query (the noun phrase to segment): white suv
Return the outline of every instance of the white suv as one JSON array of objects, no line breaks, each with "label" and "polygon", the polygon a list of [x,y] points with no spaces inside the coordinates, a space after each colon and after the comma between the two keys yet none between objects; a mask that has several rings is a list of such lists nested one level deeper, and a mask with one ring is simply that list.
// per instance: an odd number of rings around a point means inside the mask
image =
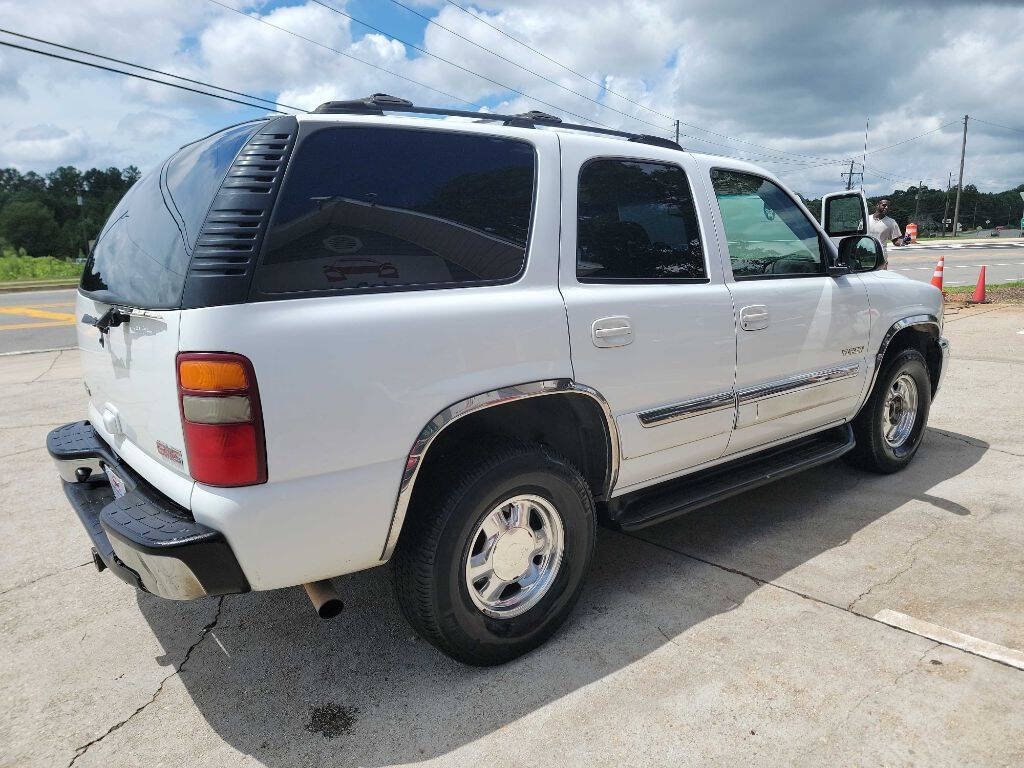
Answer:
[{"label": "white suv", "polygon": [[597,523],[634,530],[846,454],[861,466],[885,473],[903,468],[916,452],[947,357],[939,291],[884,270],[880,243],[863,235],[867,212],[859,192],[827,197],[822,228],[776,177],[746,162],[690,153],[663,139],[568,125],[541,113],[507,116],[426,109],[380,94],[357,102],[328,102],[311,114],[244,122],[182,148],[135,185],[110,217],[86,266],[76,305],[89,420],[60,427],[47,440],[70,500],[92,540],[96,565],[157,596],[180,599],[304,585],[324,616],[341,608],[326,579],[395,561],[394,580],[402,610],[416,629],[439,649],[469,664],[498,664],[537,646],[553,633],[572,609],[590,565]]}]

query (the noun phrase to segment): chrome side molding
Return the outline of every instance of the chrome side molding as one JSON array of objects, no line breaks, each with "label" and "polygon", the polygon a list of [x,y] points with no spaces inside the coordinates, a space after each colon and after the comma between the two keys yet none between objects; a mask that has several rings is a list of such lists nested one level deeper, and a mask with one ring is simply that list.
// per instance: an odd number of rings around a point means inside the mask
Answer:
[{"label": "chrome side molding", "polygon": [[752,402],[777,396],[801,389],[814,387],[841,380],[858,376],[861,368],[861,362],[855,362],[826,369],[811,371],[739,390],[737,394],[737,400],[739,405],[747,404]]},{"label": "chrome side molding", "polygon": [[637,414],[642,427],[649,428],[684,419],[690,418],[725,409],[736,408],[736,394],[732,390],[709,395],[645,411]]},{"label": "chrome side molding", "polygon": [[607,425],[610,448],[610,463],[605,494],[610,493],[617,479],[620,457],[619,437],[615,421],[608,403],[600,393],[591,388],[568,379],[551,379],[531,382],[484,392],[453,404],[440,412],[422,429],[408,454],[392,519],[381,556],[382,563],[388,561],[393,553],[406,516],[416,478],[424,458],[432,443],[441,432],[452,423],[465,416],[478,411],[520,400],[547,395],[575,395],[589,397],[595,401],[601,409]]}]

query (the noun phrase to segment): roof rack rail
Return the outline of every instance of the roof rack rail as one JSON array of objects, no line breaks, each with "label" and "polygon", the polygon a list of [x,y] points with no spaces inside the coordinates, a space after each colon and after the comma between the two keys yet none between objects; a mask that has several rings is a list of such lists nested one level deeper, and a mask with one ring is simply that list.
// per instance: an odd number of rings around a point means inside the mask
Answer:
[{"label": "roof rack rail", "polygon": [[670,139],[586,125],[566,123],[559,118],[536,110],[514,115],[478,112],[463,110],[416,106],[412,102],[387,94],[377,93],[361,99],[325,102],[313,110],[313,114],[347,114],[382,115],[386,112],[397,112],[472,118],[477,120],[500,121],[509,126],[532,128],[539,126],[546,126],[620,137],[630,141],[673,149],[683,150],[678,143]]}]

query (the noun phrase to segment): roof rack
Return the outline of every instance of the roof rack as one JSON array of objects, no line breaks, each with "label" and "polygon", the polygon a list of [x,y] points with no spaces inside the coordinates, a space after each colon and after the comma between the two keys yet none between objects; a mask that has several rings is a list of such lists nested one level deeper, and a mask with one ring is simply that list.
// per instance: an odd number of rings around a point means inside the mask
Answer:
[{"label": "roof rack", "polygon": [[386,112],[398,112],[463,117],[491,121],[501,121],[504,125],[528,128],[540,126],[556,127],[585,132],[622,137],[629,141],[674,149],[683,150],[677,142],[656,136],[563,122],[560,118],[538,111],[533,111],[511,115],[505,114],[486,113],[463,110],[416,106],[410,101],[386,94],[377,93],[361,99],[325,102],[313,110],[313,114],[345,114],[382,115]]}]

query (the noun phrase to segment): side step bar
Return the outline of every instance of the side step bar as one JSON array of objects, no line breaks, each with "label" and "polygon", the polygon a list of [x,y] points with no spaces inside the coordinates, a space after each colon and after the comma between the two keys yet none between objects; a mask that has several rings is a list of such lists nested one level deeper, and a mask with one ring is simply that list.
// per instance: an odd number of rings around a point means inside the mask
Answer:
[{"label": "side step bar", "polygon": [[635,530],[664,521],[738,494],[839,458],[854,448],[855,439],[850,425],[843,425],[795,442],[713,467],[655,487],[612,499],[607,506],[608,522],[624,530]]}]

